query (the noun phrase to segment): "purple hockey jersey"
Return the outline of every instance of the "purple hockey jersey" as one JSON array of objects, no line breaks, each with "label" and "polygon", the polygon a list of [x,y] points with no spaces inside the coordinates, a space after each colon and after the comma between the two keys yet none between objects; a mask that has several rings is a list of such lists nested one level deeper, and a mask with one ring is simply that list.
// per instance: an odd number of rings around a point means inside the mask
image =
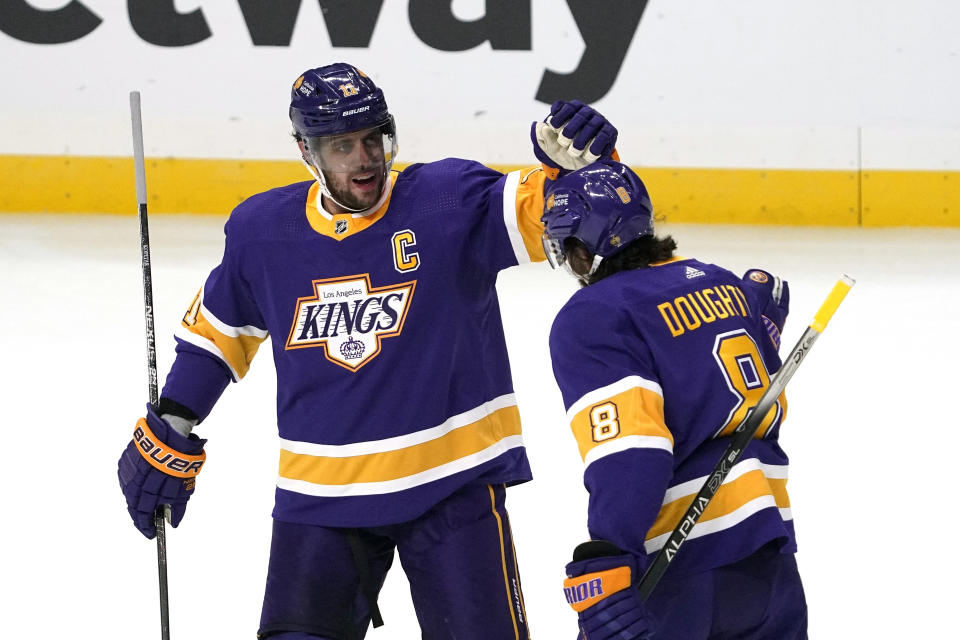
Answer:
[{"label": "purple hockey jersey", "polygon": [[177,333],[177,357],[161,394],[205,417],[229,382],[243,378],[259,345],[269,336],[277,373],[277,419],[281,448],[274,517],[284,521],[331,526],[376,526],[412,520],[468,482],[517,484],[532,477],[523,445],[495,287],[498,271],[519,263],[545,259],[540,245],[543,171],[535,168],[505,175],[470,161],[450,159],[393,172],[380,207],[367,215],[330,215],[319,206],[318,184],[308,181],[257,194],[236,207],[225,227],[225,250],[221,264],[210,274]]},{"label": "purple hockey jersey", "polygon": [[[607,539],[647,560],[660,549],[727,446],[729,436],[758,401],[781,363],[777,352],[779,337],[774,326],[756,310],[765,309],[758,287],[717,266],[681,257],[648,268],[621,272],[577,291],[559,313],[551,330],[550,345],[554,371],[585,466],[584,483],[589,492],[588,526],[592,539]],[[749,555],[769,540],[780,540],[782,552],[796,551],[792,518],[786,488],[788,459],[776,440],[788,406],[782,394],[738,464],[734,467],[671,565],[670,573],[691,573],[729,564]],[[768,277],[762,272],[751,272],[758,279]]]}]

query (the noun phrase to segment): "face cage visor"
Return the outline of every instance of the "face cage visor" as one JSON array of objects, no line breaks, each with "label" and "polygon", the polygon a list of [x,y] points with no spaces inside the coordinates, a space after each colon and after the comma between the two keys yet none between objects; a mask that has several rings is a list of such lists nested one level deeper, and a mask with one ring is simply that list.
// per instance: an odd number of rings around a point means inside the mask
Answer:
[{"label": "face cage visor", "polygon": [[[397,139],[392,120],[387,124],[342,134],[327,136],[303,136],[304,160],[307,167],[317,180],[322,194],[346,211],[359,212],[379,206],[385,193],[391,167],[397,152]],[[350,193],[350,182],[355,182],[358,188],[365,184],[376,191],[372,198]]]},{"label": "face cage visor", "polygon": [[552,269],[556,269],[562,267],[571,275],[580,281],[584,284],[589,284],[589,279],[596,271],[603,260],[603,257],[599,255],[594,255],[589,271],[583,275],[575,272],[567,258],[561,243],[554,239],[544,232],[541,237],[542,244],[546,258]]},{"label": "face cage visor", "polygon": [[545,232],[541,236],[543,249],[548,262],[552,269],[557,269],[567,261],[561,245],[558,241],[552,238]]},{"label": "face cage visor", "polygon": [[378,170],[388,174],[397,150],[396,134],[388,132],[392,127],[385,125],[331,136],[302,136],[307,160],[318,169],[329,174],[355,174]]}]

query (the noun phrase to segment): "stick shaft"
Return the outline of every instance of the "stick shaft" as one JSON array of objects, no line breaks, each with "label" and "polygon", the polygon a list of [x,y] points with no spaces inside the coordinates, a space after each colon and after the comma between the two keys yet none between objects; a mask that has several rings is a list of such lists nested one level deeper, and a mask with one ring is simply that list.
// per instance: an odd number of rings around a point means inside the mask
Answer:
[{"label": "stick shaft", "polygon": [[[152,276],[146,195],[145,164],[143,141],[140,95],[138,91],[132,91],[130,95],[130,101],[136,185],[140,238],[141,265],[143,282],[148,382],[148,395],[151,406],[157,407],[159,399],[153,297],[152,292]],[[162,640],[169,640],[169,606],[167,572],[167,559],[164,514],[164,507],[159,507],[154,515],[154,523],[156,532]]]},{"label": "stick shaft", "polygon": [[156,532],[158,567],[161,626],[161,640],[170,640],[169,621],[169,599],[167,573],[166,540],[165,534],[164,507],[156,509],[154,516],[154,521]]},{"label": "stick shaft", "polygon": [[130,98],[132,132],[134,152],[136,189],[137,201],[141,208],[145,213],[146,201],[145,158],[142,131],[141,99],[139,91],[131,91]]},{"label": "stick shaft", "polygon": [[145,164],[143,143],[140,98],[139,92],[133,91],[130,95],[130,100],[138,212],[140,234],[141,262],[143,284],[148,380],[148,396],[151,404],[156,408],[158,401],[158,381],[155,342],[154,311],[152,289],[152,276],[146,195]]},{"label": "stick shaft", "polygon": [[642,599],[646,601],[714,496],[768,414],[805,357],[854,283],[848,276],[842,276],[820,308],[811,324],[807,327],[797,344],[784,362],[761,399],[733,434],[730,443],[666,542],[638,583],[638,589]]}]

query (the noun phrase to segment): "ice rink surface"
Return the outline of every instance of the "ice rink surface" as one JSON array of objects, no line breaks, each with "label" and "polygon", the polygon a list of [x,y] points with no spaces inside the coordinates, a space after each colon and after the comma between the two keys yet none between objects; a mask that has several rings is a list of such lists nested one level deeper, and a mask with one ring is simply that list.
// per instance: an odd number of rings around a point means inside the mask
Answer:
[{"label": "ice rink surface", "polygon": [[[739,227],[664,224],[659,228],[678,239],[679,253],[742,272],[756,265],[790,281],[793,311],[784,333],[783,354],[792,347],[841,272],[858,282],[787,389],[791,409],[780,439],[792,460],[789,487],[799,546],[798,561],[808,596],[811,638],[956,638],[955,581],[960,571],[950,487],[955,486],[960,452],[960,423],[949,400],[958,391],[956,371],[960,309],[960,230]],[[159,625],[155,545],[137,533],[128,519],[116,477],[116,462],[147,399],[144,331],[137,224],[135,217],[0,215],[0,412],[5,446],[2,565],[3,637],[157,638]],[[262,347],[248,377],[230,388],[198,432],[208,439],[208,461],[181,527],[167,530],[172,638],[181,639],[253,638],[257,627],[267,560],[278,449],[274,415],[275,380],[269,347]],[[532,638],[573,640],[576,619],[561,597],[562,569],[574,546],[587,537],[580,462],[549,367],[547,336],[552,317],[574,289],[572,278],[538,264],[504,271],[499,290],[524,433],[536,480],[507,492]],[[160,378],[173,362],[172,331],[221,252],[223,217],[155,216],[150,219]],[[418,639],[419,632],[402,571],[396,562],[379,600],[386,626],[367,633],[371,640]]]}]

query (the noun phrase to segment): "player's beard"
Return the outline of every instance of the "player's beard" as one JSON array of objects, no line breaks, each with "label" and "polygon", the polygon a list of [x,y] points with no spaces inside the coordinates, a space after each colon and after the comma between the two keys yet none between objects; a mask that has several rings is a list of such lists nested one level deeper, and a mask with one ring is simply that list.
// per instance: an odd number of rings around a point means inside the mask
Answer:
[{"label": "player's beard", "polygon": [[357,211],[367,210],[376,204],[383,192],[385,177],[384,167],[381,165],[377,167],[367,168],[351,173],[333,172],[324,172],[323,176],[327,187],[335,201],[342,206]]}]

